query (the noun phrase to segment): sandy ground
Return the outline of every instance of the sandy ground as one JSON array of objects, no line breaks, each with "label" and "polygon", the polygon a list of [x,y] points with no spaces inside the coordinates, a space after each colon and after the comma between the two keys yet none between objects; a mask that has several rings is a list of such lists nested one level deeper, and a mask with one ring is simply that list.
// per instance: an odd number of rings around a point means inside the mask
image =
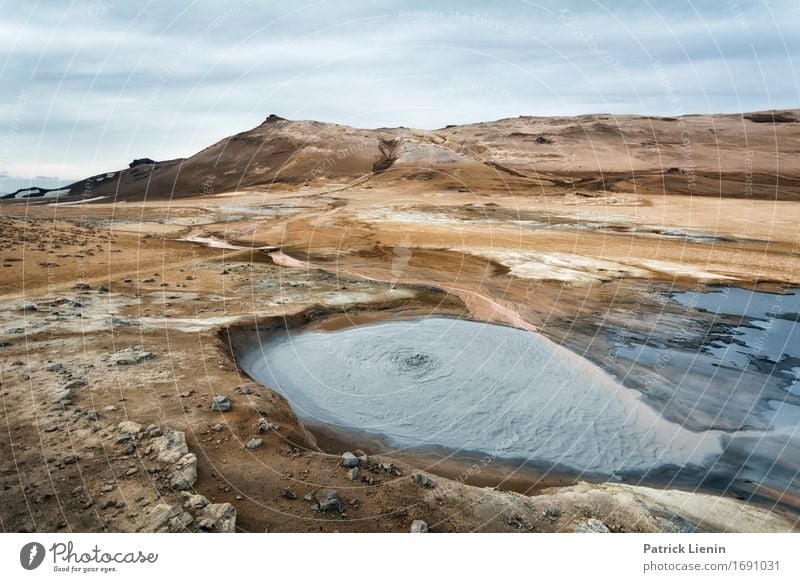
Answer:
[{"label": "sandy ground", "polygon": [[[18,202],[0,205],[0,316],[3,428],[0,432],[0,529],[7,531],[140,531],[167,527],[177,531],[202,529],[198,515],[157,522],[158,511],[188,503],[173,477],[183,462],[197,469],[189,489],[215,504],[232,503],[240,531],[407,531],[415,518],[425,520],[433,531],[719,531],[787,531],[796,528],[796,513],[781,507],[692,493],[601,483],[558,486],[545,480],[528,495],[469,485],[494,472],[496,459],[481,460],[467,477],[414,479],[419,459],[363,459],[353,481],[337,456],[321,452],[322,434],[307,430],[280,395],[252,383],[235,364],[225,330],[246,329],[298,314],[328,313],[334,323],[368,321],[378,310],[399,315],[456,314],[569,337],[571,323],[583,314],[627,309],[637,300],[632,283],[673,285],[686,290],[707,282],[770,286],[800,283],[796,256],[800,204],[789,199],[699,196],[644,187],[578,191],[555,180],[558,167],[543,167],[542,185],[473,180],[463,192],[436,181],[395,176],[400,165],[361,181],[347,175],[176,199],[60,205]],[[183,432],[187,446],[176,466],[155,435]],[[221,393],[231,400],[230,412],[211,411],[212,398]],[[341,503],[324,503],[334,488]],[[245,446],[255,437],[263,442],[255,448]]]}]

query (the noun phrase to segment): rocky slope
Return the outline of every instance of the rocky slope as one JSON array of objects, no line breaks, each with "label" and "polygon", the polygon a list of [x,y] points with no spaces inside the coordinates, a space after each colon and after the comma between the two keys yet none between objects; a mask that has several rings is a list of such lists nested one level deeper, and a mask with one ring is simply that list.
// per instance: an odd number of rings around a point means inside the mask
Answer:
[{"label": "rocky slope", "polygon": [[156,162],[146,157],[135,160],[125,169],[87,178],[59,190],[32,189],[11,194],[5,198],[88,199],[102,197],[113,200],[167,199],[282,185],[369,182],[400,187],[412,182],[453,189],[526,190],[530,196],[549,190],[599,192],[662,192],[727,197],[794,200],[800,196],[800,170],[795,159],[800,149],[800,113],[796,110],[731,115],[690,115],[677,118],[630,116],[588,115],[571,118],[524,117],[432,130],[397,128],[363,129],[313,121],[289,121],[272,114],[256,128],[228,137],[188,158]]}]

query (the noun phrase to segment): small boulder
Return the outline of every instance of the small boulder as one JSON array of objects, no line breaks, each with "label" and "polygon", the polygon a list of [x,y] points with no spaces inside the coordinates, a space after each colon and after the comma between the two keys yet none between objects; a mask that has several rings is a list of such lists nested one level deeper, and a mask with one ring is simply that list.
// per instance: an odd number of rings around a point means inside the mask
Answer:
[{"label": "small boulder", "polygon": [[557,520],[561,514],[557,508],[552,506],[548,506],[544,511],[544,516],[553,521]]},{"label": "small boulder", "polygon": [[131,347],[120,350],[111,356],[111,362],[115,365],[132,365],[137,364],[145,360],[148,360],[154,357],[153,353],[144,350],[142,346],[131,346]]},{"label": "small boulder", "polygon": [[245,446],[249,449],[252,450],[259,448],[263,443],[262,439],[256,438],[257,437],[252,437]]},{"label": "small boulder", "polygon": [[428,525],[425,521],[421,520],[414,520],[410,527],[410,533],[429,533]]},{"label": "small boulder", "polygon": [[224,395],[216,395],[213,399],[211,409],[212,411],[225,412],[231,410],[231,403],[228,397]]},{"label": "small boulder", "polygon": [[155,453],[159,462],[166,464],[170,464],[178,462],[181,458],[189,452],[184,432],[176,431],[167,434],[161,437],[154,438],[151,442],[150,451]]},{"label": "small boulder", "polygon": [[269,422],[266,418],[262,417],[258,420],[257,428],[259,433],[263,433],[267,432],[271,430],[275,430],[279,427]]},{"label": "small boulder", "polygon": [[359,461],[357,457],[353,453],[349,452],[345,452],[342,456],[342,465],[346,468],[353,468],[359,466]]},{"label": "small boulder", "polygon": [[416,484],[426,488],[431,488],[435,487],[435,482],[431,478],[426,475],[422,473],[415,473],[413,477]]},{"label": "small boulder", "polygon": [[184,507],[190,511],[196,511],[205,507],[209,505],[209,500],[202,495],[196,494],[190,494],[189,496],[188,494],[184,503]]},{"label": "small boulder", "polygon": [[233,533],[235,529],[237,513],[233,505],[229,503],[214,503],[208,505],[201,510],[197,515],[201,520],[210,520],[213,524],[211,530],[220,533]]},{"label": "small boulder", "polygon": [[347,476],[350,481],[356,481],[358,477],[359,471],[358,467],[354,467],[350,469],[349,469],[347,473]]},{"label": "small boulder", "polygon": [[118,431],[123,434],[130,435],[134,435],[139,434],[142,430],[141,424],[128,420],[119,423],[118,427]]},{"label": "small boulder", "polygon": [[341,499],[337,490],[326,490],[322,501],[319,501],[319,510],[323,512],[331,510],[340,513],[344,513],[346,509]]},{"label": "small boulder", "polygon": [[188,453],[180,458],[176,464],[174,470],[170,476],[170,486],[177,491],[184,491],[189,489],[193,486],[197,479],[197,457],[192,453]]},{"label": "small boulder", "polygon": [[579,523],[575,528],[575,533],[610,533],[609,528],[601,521],[595,518],[590,518],[589,520]]}]

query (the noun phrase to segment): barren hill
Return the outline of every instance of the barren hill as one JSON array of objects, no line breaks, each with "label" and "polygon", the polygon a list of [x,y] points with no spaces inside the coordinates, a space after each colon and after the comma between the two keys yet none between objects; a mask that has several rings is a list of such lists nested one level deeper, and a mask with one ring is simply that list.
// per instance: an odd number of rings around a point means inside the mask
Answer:
[{"label": "barren hill", "polygon": [[730,115],[690,115],[677,118],[633,116],[589,115],[574,117],[523,117],[431,130],[399,128],[360,129],[315,121],[290,121],[271,114],[261,125],[222,140],[188,158],[157,162],[147,158],[135,159],[127,169],[90,177],[57,191],[30,189],[5,196],[13,199],[55,198],[132,200],[177,198],[276,186],[351,184],[366,181],[415,189],[420,183],[440,189],[483,191],[513,190],[516,195],[569,190],[594,195],[604,192],[664,193],[762,199],[793,200],[800,198],[800,171],[796,155],[800,150],[800,112],[793,110]]}]

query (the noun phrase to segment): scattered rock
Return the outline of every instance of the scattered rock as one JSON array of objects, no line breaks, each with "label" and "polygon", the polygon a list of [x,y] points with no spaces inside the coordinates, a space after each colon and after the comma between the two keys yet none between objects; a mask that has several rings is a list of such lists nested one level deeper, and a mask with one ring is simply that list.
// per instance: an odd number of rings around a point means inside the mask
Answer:
[{"label": "scattered rock", "polygon": [[251,394],[251,392],[250,388],[246,385],[242,385],[236,389],[236,392],[240,394],[245,395]]},{"label": "scattered rock", "polygon": [[64,386],[64,390],[68,391],[80,388],[86,386],[87,384],[86,380],[82,379],[77,379],[70,382]]},{"label": "scattered rock", "polygon": [[168,466],[169,473],[168,477],[170,486],[175,490],[183,491],[192,487],[197,479],[197,456],[189,452],[184,432],[174,431],[160,437],[153,438],[149,449],[150,453],[154,454],[159,462]]},{"label": "scattered rock", "polygon": [[158,461],[164,464],[169,464],[176,463],[178,460],[189,452],[185,437],[185,433],[177,431],[168,433],[164,436],[153,439],[150,446],[150,451],[156,454]]},{"label": "scattered rock", "polygon": [[425,521],[421,520],[414,520],[410,527],[410,533],[429,533],[428,525]]},{"label": "scattered rock", "polygon": [[91,288],[90,284],[84,283],[79,283],[75,285],[74,284],[73,289],[77,291],[83,291],[90,290]]},{"label": "scattered rock", "polygon": [[609,528],[601,521],[595,518],[590,518],[588,521],[579,523],[575,528],[575,533],[610,533]]},{"label": "scattered rock", "polygon": [[110,492],[114,490],[115,486],[113,483],[107,483],[102,486],[101,491],[104,492]]},{"label": "scattered rock", "polygon": [[232,533],[235,531],[236,515],[236,510],[232,504],[228,503],[220,503],[216,504],[209,504],[198,514],[205,519],[210,519],[214,524],[213,531],[221,533]]},{"label": "scattered rock", "polygon": [[179,393],[179,397],[182,398],[186,398],[191,397],[194,391],[193,390],[189,390],[187,391],[186,391]]},{"label": "scattered rock", "polygon": [[256,438],[257,437],[252,437],[245,446],[249,449],[252,450],[259,448],[263,443],[262,439]]},{"label": "scattered rock", "polygon": [[206,503],[195,506],[182,507],[178,505],[160,504],[154,507],[148,515],[148,521],[143,530],[149,532],[169,532],[174,533],[188,531],[201,531],[227,533],[235,531],[236,511],[230,503],[212,504],[205,499]]},{"label": "scattered rock", "polygon": [[173,473],[170,476],[170,486],[177,491],[182,491],[190,489],[197,480],[197,457],[192,453],[188,453],[180,458],[175,465]]},{"label": "scattered rock", "polygon": [[344,513],[346,509],[340,498],[338,490],[328,490],[323,492],[324,496],[322,500],[318,502],[320,511],[325,512],[331,510],[340,513]]},{"label": "scattered rock", "polygon": [[288,489],[284,489],[283,496],[288,499],[293,500],[297,499],[297,495],[290,489],[286,488]]},{"label": "scattered rock", "polygon": [[435,487],[435,483],[433,479],[426,475],[422,473],[416,473],[412,476],[416,484],[426,488],[431,488]]},{"label": "scattered rock", "polygon": [[221,423],[217,423],[210,428],[216,432],[220,432],[224,427]]},{"label": "scattered rock", "polygon": [[380,463],[375,466],[376,470],[384,472],[390,475],[396,476],[401,474],[392,463]]},{"label": "scattered rock", "polygon": [[561,513],[556,507],[548,506],[544,511],[544,516],[553,521],[557,520],[560,517]]},{"label": "scattered rock", "polygon": [[353,453],[349,452],[342,453],[342,465],[346,468],[353,468],[359,466],[359,461],[357,457]]},{"label": "scattered rock", "polygon": [[111,362],[115,365],[133,365],[145,360],[148,360],[154,357],[153,353],[144,350],[142,346],[132,346],[117,352],[111,356]]},{"label": "scattered rock", "polygon": [[224,395],[218,395],[213,398],[212,403],[211,410],[214,411],[225,412],[231,410],[231,403],[228,397]]},{"label": "scattered rock", "polygon": [[271,430],[277,430],[278,426],[270,423],[265,417],[259,418],[257,428],[259,433],[263,433],[267,432]]},{"label": "scattered rock", "polygon": [[141,424],[128,420],[118,423],[118,431],[123,434],[130,435],[135,435],[139,434],[142,430]]},{"label": "scattered rock", "polygon": [[354,467],[350,469],[349,469],[347,473],[347,476],[350,481],[356,481],[358,477],[358,473],[359,473],[358,467]]},{"label": "scattered rock", "polygon": [[209,505],[209,500],[205,497],[201,495],[197,494],[188,494],[184,503],[184,507],[189,510],[193,511],[201,509]]},{"label": "scattered rock", "polygon": [[47,370],[51,372],[59,372],[64,371],[64,367],[62,363],[57,362],[49,365],[48,364]]}]

